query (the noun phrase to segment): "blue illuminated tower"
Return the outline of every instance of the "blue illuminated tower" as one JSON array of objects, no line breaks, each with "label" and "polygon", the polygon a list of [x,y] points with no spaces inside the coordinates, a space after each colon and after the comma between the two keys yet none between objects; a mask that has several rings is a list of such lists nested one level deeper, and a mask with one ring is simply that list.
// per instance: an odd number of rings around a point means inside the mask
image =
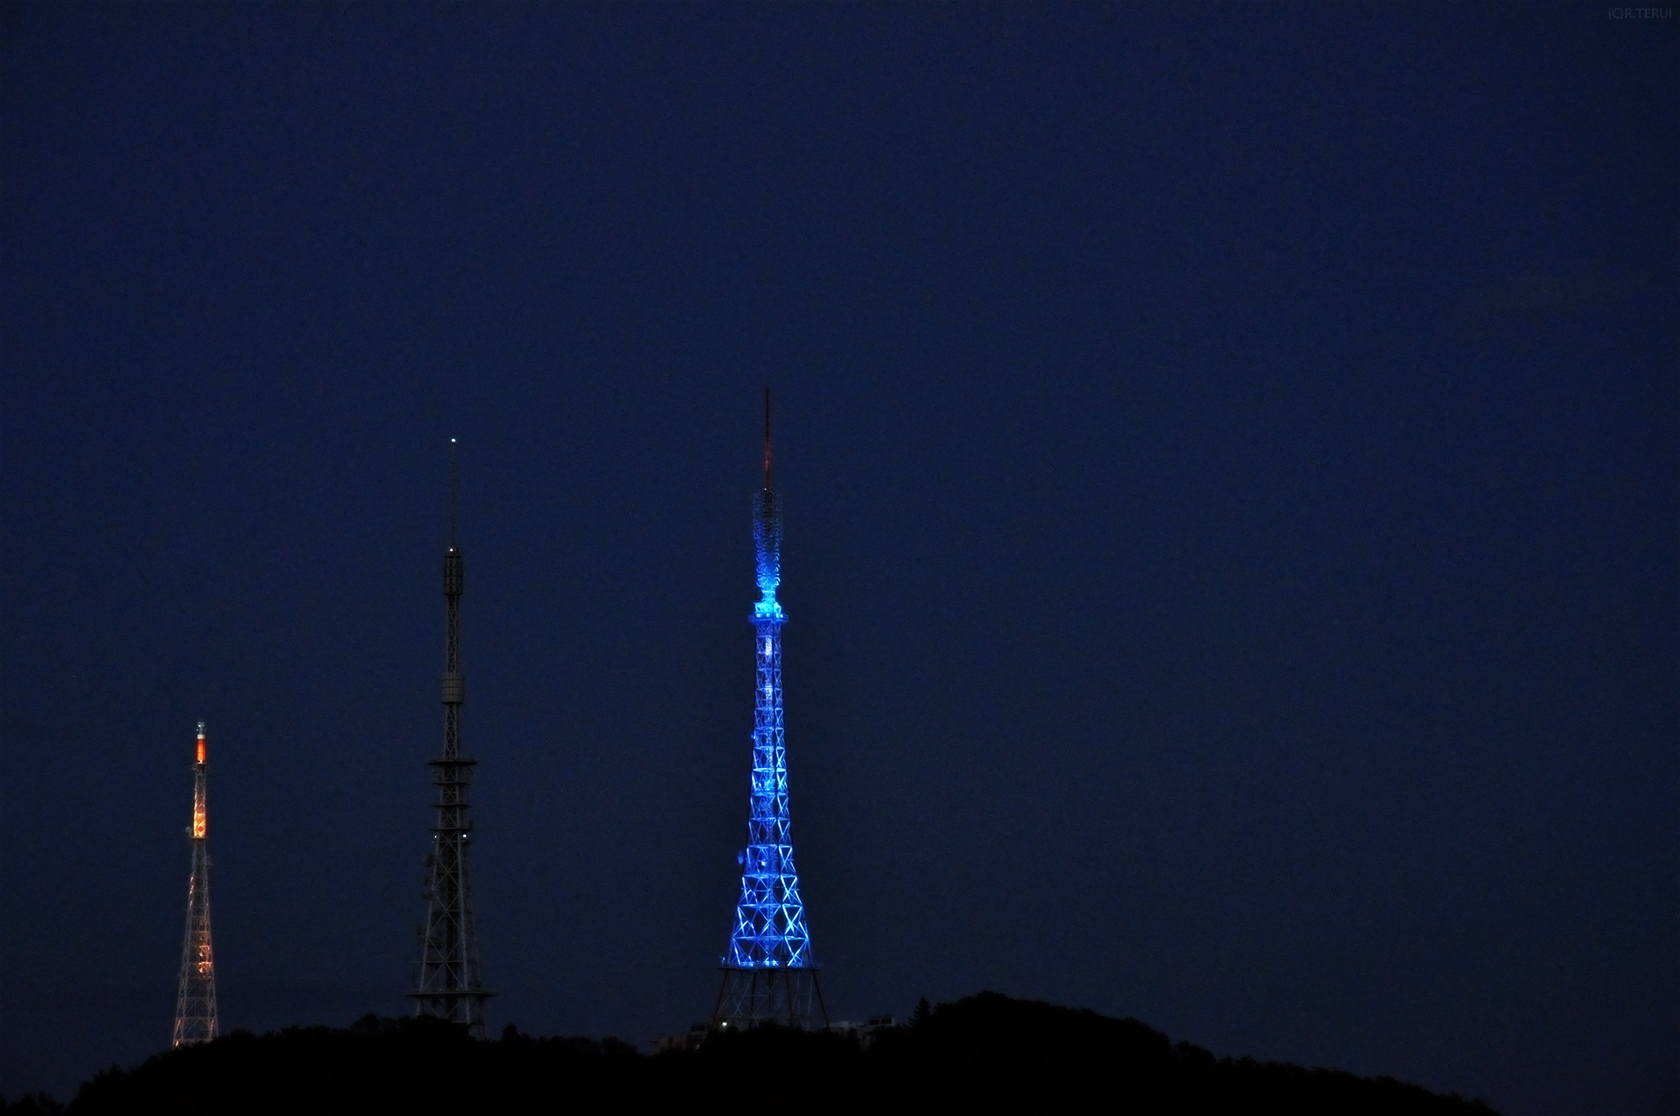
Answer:
[{"label": "blue illuminated tower", "polygon": [[782,673],[782,631],[786,617],[775,596],[780,580],[781,515],[778,497],[773,485],[769,393],[766,388],[763,487],[754,500],[754,531],[760,599],[754,606],[756,681],[748,845],[741,853],[742,887],[728,953],[722,960],[723,979],[713,1017],[714,1025],[745,1028],[772,1021],[799,1028],[828,1025],[797,878],[792,844],[784,731]]}]

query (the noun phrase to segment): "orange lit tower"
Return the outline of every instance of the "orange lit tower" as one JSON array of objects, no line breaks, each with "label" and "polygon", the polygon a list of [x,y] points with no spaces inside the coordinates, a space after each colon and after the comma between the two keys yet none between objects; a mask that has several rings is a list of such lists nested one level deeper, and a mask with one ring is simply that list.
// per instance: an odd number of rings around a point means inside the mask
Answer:
[{"label": "orange lit tower", "polygon": [[464,1024],[475,1038],[485,1038],[485,1001],[494,994],[483,988],[471,894],[468,851],[471,833],[467,792],[476,761],[461,757],[459,719],[465,696],[464,677],[460,669],[459,603],[464,587],[464,563],[456,541],[458,472],[452,438],[449,537],[443,561],[443,589],[446,602],[446,667],[441,679],[441,699],[445,712],[442,755],[430,761],[437,793],[433,849],[426,859],[428,912],[426,925],[421,933],[421,961],[417,986],[409,995],[416,1000],[416,1014],[434,1016]]},{"label": "orange lit tower", "polygon": [[211,933],[206,789],[207,777],[205,722],[199,722],[197,728],[196,759],[194,766],[194,806],[192,823],[188,831],[192,850],[185,933],[180,966],[177,1003],[171,1046],[209,1041],[218,1034],[218,1013]]}]

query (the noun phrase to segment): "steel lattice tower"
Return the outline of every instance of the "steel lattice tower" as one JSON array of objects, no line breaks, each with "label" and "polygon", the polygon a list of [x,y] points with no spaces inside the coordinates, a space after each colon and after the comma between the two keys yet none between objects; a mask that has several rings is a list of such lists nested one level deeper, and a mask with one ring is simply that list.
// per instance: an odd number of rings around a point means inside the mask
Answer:
[{"label": "steel lattice tower", "polygon": [[207,775],[205,722],[199,722],[197,728],[196,759],[194,766],[194,806],[192,824],[188,831],[191,843],[191,867],[184,939],[180,966],[177,1002],[172,1038],[172,1047],[213,1040],[218,1034],[218,1010],[212,946],[207,841]]},{"label": "steel lattice tower", "polygon": [[796,1027],[828,1025],[795,867],[791,831],[784,728],[782,673],[782,629],[787,618],[775,595],[780,582],[781,508],[773,483],[769,392],[766,388],[763,487],[754,499],[754,531],[760,599],[754,606],[756,685],[748,844],[741,854],[742,887],[728,953],[722,960],[723,978],[713,1016],[714,1025],[748,1027],[773,1021]]},{"label": "steel lattice tower", "polygon": [[446,602],[446,667],[441,679],[441,700],[444,707],[444,739],[442,755],[430,761],[437,793],[433,851],[426,859],[428,915],[422,934],[419,978],[413,993],[417,1014],[434,1016],[465,1024],[474,1038],[485,1036],[485,1001],[494,994],[483,988],[471,895],[469,861],[471,826],[467,793],[476,761],[460,756],[459,710],[465,699],[464,677],[460,670],[459,603],[464,587],[464,563],[456,541],[458,471],[452,438],[449,541],[443,560],[443,589]]}]

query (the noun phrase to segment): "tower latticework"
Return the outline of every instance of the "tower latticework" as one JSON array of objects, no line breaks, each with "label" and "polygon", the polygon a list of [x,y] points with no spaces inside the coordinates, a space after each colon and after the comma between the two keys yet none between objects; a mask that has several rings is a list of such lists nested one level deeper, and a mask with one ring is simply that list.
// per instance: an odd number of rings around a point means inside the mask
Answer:
[{"label": "tower latticework", "polygon": [[828,1025],[794,860],[784,728],[782,670],[782,631],[787,617],[775,596],[780,582],[781,506],[773,484],[769,394],[766,390],[763,486],[754,501],[754,532],[760,600],[754,605],[756,676],[748,844],[740,855],[742,874],[741,893],[727,955],[722,959],[723,979],[713,1017],[715,1025],[745,1028],[773,1021],[798,1028]]},{"label": "tower latticework", "polygon": [[197,727],[196,758],[194,765],[194,806],[191,826],[188,830],[191,847],[191,862],[185,931],[179,974],[177,1002],[172,1038],[172,1047],[213,1040],[218,1034],[218,1010],[212,942],[207,843],[207,775],[205,722],[199,722]]},{"label": "tower latticework", "polygon": [[437,792],[433,849],[426,859],[428,914],[422,933],[420,970],[416,987],[412,993],[418,1015],[430,1015],[464,1024],[475,1038],[485,1037],[485,1003],[492,994],[483,987],[470,885],[469,848],[472,828],[467,793],[476,761],[462,757],[460,746],[460,708],[465,699],[464,677],[460,668],[459,602],[464,589],[464,563],[456,542],[456,500],[459,474],[452,462],[450,500],[450,537],[443,561],[443,589],[446,602],[446,664],[441,680],[441,699],[444,709],[443,753],[429,762]]}]

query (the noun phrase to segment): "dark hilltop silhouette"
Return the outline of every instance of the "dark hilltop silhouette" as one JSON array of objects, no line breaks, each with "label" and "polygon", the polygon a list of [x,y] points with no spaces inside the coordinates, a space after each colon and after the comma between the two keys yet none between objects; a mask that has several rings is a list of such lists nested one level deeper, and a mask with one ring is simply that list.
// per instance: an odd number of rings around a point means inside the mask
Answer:
[{"label": "dark hilltop silhouette", "polygon": [[1249,1059],[1219,1058],[1137,1022],[988,992],[934,1007],[922,1000],[907,1025],[878,1028],[869,1034],[800,1031],[771,1026],[743,1032],[712,1031],[692,1049],[645,1055],[619,1039],[536,1038],[508,1026],[498,1041],[476,1041],[460,1025],[433,1018],[364,1018],[348,1028],[291,1028],[259,1036],[238,1030],[207,1044],[175,1048],[129,1070],[113,1068],[95,1075],[67,1106],[33,1095],[0,1107],[2,1113],[343,1113],[393,1110],[471,1112],[549,1112],[580,1107],[591,1110],[656,1103],[711,1108],[769,1088],[799,1097],[800,1106],[826,1111],[845,1106],[897,1112],[960,1101],[1038,1103],[1077,1100],[1081,1107],[1128,1113],[1229,1112],[1233,1113],[1492,1114],[1488,1105],[1397,1081]]}]

